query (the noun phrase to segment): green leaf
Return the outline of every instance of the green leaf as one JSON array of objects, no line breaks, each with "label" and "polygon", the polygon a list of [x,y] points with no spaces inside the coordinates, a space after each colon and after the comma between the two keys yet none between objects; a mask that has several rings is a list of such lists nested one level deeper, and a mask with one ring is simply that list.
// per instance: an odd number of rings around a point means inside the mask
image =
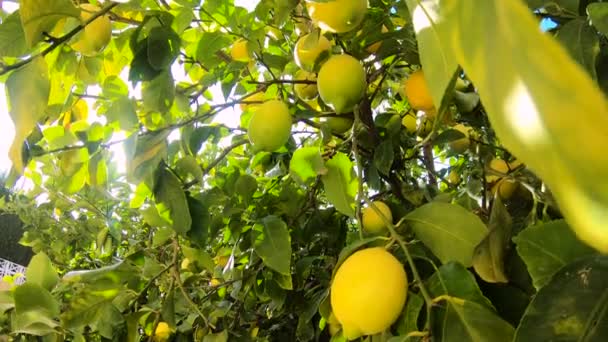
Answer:
[{"label": "green leaf", "polygon": [[475,302],[451,296],[442,296],[443,301],[437,304],[438,307],[434,307],[433,311],[445,310],[445,318],[440,321],[434,321],[433,328],[434,339],[445,342],[479,342],[483,341],[502,342],[511,342],[514,334],[514,330],[512,326],[507,323],[491,310],[486,307]]},{"label": "green leaf", "polygon": [[132,182],[138,182],[144,180],[148,180],[148,188],[154,188],[154,180],[150,181],[149,176],[151,176],[157,168],[161,160],[165,157],[166,151],[166,139],[170,131],[167,131],[154,134],[149,134],[141,137],[133,136],[134,140],[128,140],[126,148],[127,164],[127,173],[128,179]]},{"label": "green leaf", "polygon": [[22,146],[27,137],[34,128],[39,120],[44,116],[47,107],[50,91],[50,83],[48,69],[47,65],[43,57],[35,57],[32,61],[10,74],[6,82],[6,86],[9,108],[9,113],[15,128],[15,133],[12,144],[10,148],[9,155],[14,167],[19,173],[23,172],[25,162],[22,158]]},{"label": "green leaf", "polygon": [[0,293],[0,314],[4,314],[7,310],[13,309],[15,305],[12,293],[8,292],[10,291],[1,290]]},{"label": "green leaf", "polygon": [[391,169],[393,163],[394,157],[394,152],[391,140],[385,140],[377,146],[378,147],[374,150],[374,154],[373,161],[374,165],[383,175],[388,175]]},{"label": "green leaf", "polygon": [[183,180],[186,180],[189,175],[192,179],[196,181],[200,184],[204,184],[203,179],[203,172],[195,157],[191,156],[192,155],[188,155],[178,160],[175,167],[177,172]]},{"label": "green leaf", "polygon": [[424,205],[409,213],[406,218],[417,237],[444,263],[451,261],[457,261],[468,267],[472,265],[472,259],[475,248],[483,239],[488,232],[486,227],[479,217],[458,205],[438,202],[433,202]]},{"label": "green leaf", "polygon": [[587,8],[587,12],[589,16],[594,27],[601,33],[608,38],[608,3],[602,3],[596,2],[588,5]]},{"label": "green leaf", "polygon": [[489,233],[480,243],[475,250],[473,258],[473,265],[476,272],[484,281],[492,283],[504,283],[508,282],[505,270],[505,260],[510,241],[512,224],[512,219],[506,208],[497,194],[494,200],[490,217],[489,228]]},{"label": "green leaf", "polygon": [[596,62],[600,49],[598,36],[595,30],[588,23],[587,19],[575,19],[569,21],[560,28],[557,34],[558,39],[567,49],[571,57],[581,65],[594,80],[597,79],[596,68]]},{"label": "green leaf", "polygon": [[287,275],[291,275],[291,238],[286,224],[279,218],[275,216],[268,216],[262,220],[262,222],[254,225],[252,237],[255,251],[262,259],[265,265],[282,274]]},{"label": "green leaf", "polygon": [[15,312],[14,333],[23,333],[40,336],[53,332],[53,329],[59,325],[55,318],[58,317],[60,311],[59,304],[52,296],[48,290],[39,285],[31,283],[27,283],[15,288],[13,296],[15,303]]},{"label": "green leaf", "polygon": [[41,252],[33,256],[26,270],[26,274],[25,274],[27,282],[38,285],[48,290],[52,290],[59,281],[59,277],[57,272],[52,265],[51,261],[45,253]]},{"label": "green leaf", "polygon": [[169,27],[163,26],[158,26],[151,29],[148,35],[147,42],[147,55],[150,66],[157,70],[168,70],[179,54],[180,44],[181,46],[181,40],[178,34]]},{"label": "green leaf", "polygon": [[334,205],[338,211],[351,217],[355,217],[355,199],[358,189],[358,181],[354,169],[354,163],[350,160],[346,154],[339,152],[326,162],[327,172],[321,176],[324,186],[326,195],[330,203]]},{"label": "green leaf", "polygon": [[137,127],[138,121],[136,110],[136,104],[134,100],[129,98],[126,96],[121,96],[114,100],[112,100],[106,112],[104,113],[109,123],[110,122],[117,122],[121,130],[127,131],[131,131],[132,129]]},{"label": "green leaf", "polygon": [[61,19],[70,17],[79,18],[81,13],[73,4],[70,0],[21,0],[20,5],[21,21],[25,34],[26,41],[29,47],[33,47],[37,43],[43,40],[45,32],[50,33],[53,29],[56,23]]},{"label": "green leaf", "polygon": [[0,57],[18,57],[26,53],[27,49],[23,28],[21,24],[21,20],[19,11],[16,11],[4,19],[0,25]]},{"label": "green leaf", "polygon": [[318,147],[303,147],[296,150],[291,158],[289,167],[291,176],[302,184],[310,184],[319,175],[327,173],[327,168],[326,168]]},{"label": "green leaf", "polygon": [[171,73],[172,72],[164,71],[151,80],[143,82],[142,87],[143,110],[147,112],[155,112],[166,113],[171,107],[175,98],[175,87],[173,77]]},{"label": "green leaf", "polygon": [[438,297],[444,295],[461,298],[478,304],[486,307],[489,309],[493,309],[492,303],[483,295],[477,283],[475,278],[463,265],[456,262],[450,262],[441,266],[427,281],[427,288],[431,297]]},{"label": "green leaf", "polygon": [[241,174],[235,183],[235,192],[242,198],[247,201],[254,195],[256,191],[258,186],[256,178],[250,175],[246,174]]},{"label": "green leaf", "polygon": [[576,261],[562,268],[535,296],[525,313],[516,332],[513,342],[542,341],[604,341],[608,335],[608,290],[606,286],[606,279],[608,279],[608,256],[591,256]]},{"label": "green leaf", "polygon": [[223,331],[217,333],[209,334],[205,335],[202,341],[203,342],[227,342],[228,340],[229,335],[227,330],[223,330]]},{"label": "green leaf", "polygon": [[[450,7],[451,12],[442,18],[451,28],[449,40],[458,61],[477,88],[493,128],[503,145],[541,178],[551,190],[562,213],[582,240],[601,251],[608,252],[608,231],[605,227],[608,217],[608,182],[596,182],[608,173],[608,165],[602,145],[608,138],[608,115],[608,103],[601,90],[555,39],[539,30],[537,21],[521,0],[506,1],[496,0],[483,1],[461,0]],[[574,89],[585,96],[573,96]]]},{"label": "green leaf", "polygon": [[577,239],[575,235],[568,225],[565,220],[557,220],[528,227],[522,231],[513,239],[518,253],[525,263],[532,278],[535,288],[539,289],[543,287],[559,269],[579,258],[593,254],[594,250]]},{"label": "green leaf", "polygon": [[405,305],[405,308],[401,316],[398,320],[396,324],[396,330],[399,335],[406,335],[411,332],[419,331],[418,323],[419,317],[421,310],[424,305],[424,300],[422,296],[418,294],[410,291],[407,295],[407,301]]},{"label": "green leaf", "polygon": [[209,272],[213,272],[215,265],[212,258],[208,253],[201,249],[186,247],[185,245],[182,249],[184,256],[194,263],[196,267],[203,269],[203,268],[209,271]]},{"label": "green leaf", "polygon": [[231,41],[229,37],[225,34],[220,32],[203,32],[199,41],[198,46],[196,53],[196,57],[198,61],[202,63],[205,67],[209,68],[213,68],[217,66],[221,61],[221,60],[217,55],[220,50],[230,45]]},{"label": "green leaf", "polygon": [[175,175],[162,167],[159,172],[158,181],[154,193],[159,213],[162,217],[167,218],[172,222],[172,227],[174,231],[180,234],[184,234],[190,230],[192,222],[185,194],[180,181]]},{"label": "green leaf", "polygon": [[436,108],[439,108],[446,89],[450,82],[453,75],[457,68],[458,63],[450,46],[450,33],[452,29],[449,24],[444,21],[439,20],[443,14],[444,9],[447,5],[440,6],[440,0],[406,0],[412,19],[416,33],[416,37],[419,43],[419,52],[424,74]]}]

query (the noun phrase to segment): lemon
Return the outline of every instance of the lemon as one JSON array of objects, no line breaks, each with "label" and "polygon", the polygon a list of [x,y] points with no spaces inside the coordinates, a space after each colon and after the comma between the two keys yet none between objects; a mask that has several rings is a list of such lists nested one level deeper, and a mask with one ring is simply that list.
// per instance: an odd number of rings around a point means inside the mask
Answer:
[{"label": "lemon", "polygon": [[159,322],[155,330],[154,335],[154,341],[160,342],[164,342],[168,341],[171,335],[171,330],[169,326],[166,322]]},{"label": "lemon", "polygon": [[224,267],[226,266],[229,260],[229,256],[222,255],[214,257],[215,264],[223,268]]},{"label": "lemon", "polygon": [[306,5],[308,13],[314,24],[323,30],[336,33],[343,33],[351,31],[359,25],[363,20],[367,11],[367,0],[335,0],[326,2],[307,2]]},{"label": "lemon", "polygon": [[448,175],[447,180],[450,184],[455,185],[461,182],[461,178],[459,174],[455,170],[451,170],[449,174]]},{"label": "lemon", "polygon": [[506,200],[511,198],[518,187],[518,182],[512,179],[502,178],[493,186],[491,190],[493,195],[495,195],[497,191],[501,199]]},{"label": "lemon", "polygon": [[241,39],[237,40],[232,46],[231,51],[231,56],[233,60],[241,62],[248,62],[252,60],[252,55],[249,50],[248,48],[248,44],[247,40],[241,38]]},{"label": "lemon", "polygon": [[220,280],[216,278],[212,278],[209,282],[209,286],[212,287],[216,287],[220,285],[221,283],[221,281]]},{"label": "lemon", "polygon": [[283,102],[279,100],[272,100],[264,103],[254,109],[254,113],[250,120],[248,131],[249,139],[256,149],[271,152],[276,150],[283,146],[289,138],[291,133],[292,118],[289,112],[287,105]]},{"label": "lemon", "polygon": [[355,339],[363,335],[370,335],[382,332],[389,328],[399,316],[406,301],[408,282],[403,266],[392,254],[379,247],[359,250],[347,258],[337,271],[331,285],[330,300],[333,312],[342,326],[344,336],[349,339]]},{"label": "lemon", "polygon": [[[312,100],[318,96],[318,91],[316,83],[313,84],[297,83],[294,86],[295,94],[301,99],[307,101]],[[311,81],[316,81],[316,74],[303,70],[299,70],[295,75],[295,80],[304,81],[304,80]]]},{"label": "lemon", "polygon": [[500,175],[496,175],[490,172],[492,172],[492,171],[496,172],[500,174],[507,174],[509,171],[509,166],[507,162],[501,159],[494,158],[490,162],[488,166],[489,171],[487,172],[486,177],[486,182],[488,183],[492,183],[500,179],[501,177]]},{"label": "lemon", "polygon": [[459,154],[465,152],[469,148],[470,144],[470,140],[469,136],[472,128],[461,124],[456,125],[451,128],[464,134],[464,137],[454,140],[449,142],[449,146],[452,151]]},{"label": "lemon", "polygon": [[[252,109],[251,110],[259,106],[265,99],[265,94],[262,92],[257,92],[252,95],[247,97],[242,101],[246,101],[246,103],[240,103],[239,106],[242,112]],[[251,102],[261,102],[259,103],[249,103]]]},{"label": "lemon", "polygon": [[[369,233],[374,234],[384,233],[386,230],[386,226],[385,222],[379,214],[370,206],[362,210],[362,225],[364,230]],[[392,223],[393,219],[391,210],[386,204],[380,201],[375,201],[371,202],[376,206],[385,217],[388,221]]]},{"label": "lemon", "polygon": [[353,57],[349,55],[342,54],[333,56],[321,66],[318,76],[318,88],[321,99],[335,110],[337,115],[353,111],[355,105],[359,103],[363,97],[367,87],[365,71],[359,61]]},{"label": "lemon", "polygon": [[417,129],[417,121],[416,116],[412,113],[407,113],[402,119],[402,124],[405,128],[408,133],[411,134],[415,133]]},{"label": "lemon", "polygon": [[[382,44],[382,42],[381,40],[369,45],[365,50],[371,54],[375,54],[378,51]],[[385,27],[387,26],[382,25],[381,30],[382,33],[387,33],[388,31],[389,30]]]},{"label": "lemon", "polygon": [[338,134],[342,134],[346,132],[351,129],[354,121],[352,118],[346,117],[325,117],[324,120],[330,128],[333,133]]},{"label": "lemon", "polygon": [[[86,26],[74,38],[70,43],[70,47],[85,56],[94,56],[101,52],[107,45],[110,42],[112,30],[111,22],[108,15],[104,15],[97,18]],[[101,9],[97,6],[86,3],[80,5],[81,12],[80,17],[82,23],[89,19],[90,17]]]},{"label": "lemon", "polygon": [[420,110],[429,111],[434,109],[434,105],[424,74],[423,70],[418,70],[414,72],[405,80],[403,88],[405,94],[411,107],[416,110]]},{"label": "lemon", "polygon": [[328,329],[331,337],[335,335],[341,330],[341,326],[340,323],[335,316],[336,315],[332,312],[329,317],[327,321]]},{"label": "lemon", "polygon": [[307,71],[314,71],[323,59],[328,57],[330,53],[331,45],[330,41],[325,36],[321,35],[317,36],[313,33],[309,34],[305,34],[299,38],[294,48],[294,61],[299,67]]}]

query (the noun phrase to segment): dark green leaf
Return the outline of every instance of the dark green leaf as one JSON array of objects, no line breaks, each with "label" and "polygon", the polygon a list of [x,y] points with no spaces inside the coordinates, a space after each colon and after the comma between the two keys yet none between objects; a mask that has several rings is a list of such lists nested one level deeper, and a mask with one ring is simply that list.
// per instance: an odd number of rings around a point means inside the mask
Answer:
[{"label": "dark green leaf", "polygon": [[142,83],[142,91],[143,109],[147,112],[157,112],[164,113],[168,111],[171,107],[175,98],[175,87],[173,77],[171,73],[167,71],[163,71],[153,79]]},{"label": "dark green leaf", "polygon": [[589,16],[594,27],[601,33],[608,38],[608,3],[593,2],[587,6],[587,12]]},{"label": "dark green leaf", "polygon": [[600,50],[598,37],[595,31],[588,23],[586,19],[575,19],[569,21],[560,28],[557,34],[557,37],[564,46],[568,49],[570,56],[578,62],[587,72],[593,79],[597,79],[596,68],[596,61]]},{"label": "dark green leaf", "polygon": [[184,234],[190,230],[192,222],[185,194],[180,181],[173,173],[161,167],[154,193],[160,215],[171,220],[173,230],[178,233]]},{"label": "dark green leaf", "polygon": [[447,295],[467,300],[486,307],[489,309],[493,309],[492,303],[483,295],[477,284],[474,276],[465,268],[460,264],[456,262],[450,262],[440,267],[439,270],[430,277],[427,282],[427,288],[431,297],[437,297],[443,295]]},{"label": "dark green leaf", "polygon": [[255,251],[260,257],[264,261],[265,265],[282,274],[287,275],[291,274],[291,238],[286,224],[279,218],[275,216],[268,216],[262,220],[262,222],[254,225],[254,230],[252,236]]},{"label": "dark green leaf", "polygon": [[373,158],[374,166],[383,174],[388,175],[392,167],[393,162],[394,158],[394,152],[391,140],[385,140],[377,146],[374,152],[374,160]]}]

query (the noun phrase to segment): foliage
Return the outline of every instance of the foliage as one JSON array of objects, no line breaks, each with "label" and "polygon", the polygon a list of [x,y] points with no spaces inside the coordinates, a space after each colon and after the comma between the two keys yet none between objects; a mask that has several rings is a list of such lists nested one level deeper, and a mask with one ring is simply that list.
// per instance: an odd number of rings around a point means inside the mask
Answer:
[{"label": "foliage", "polygon": [[[45,341],[150,341],[160,325],[163,337],[175,341],[344,341],[329,301],[333,274],[347,257],[363,247],[384,246],[403,264],[409,282],[406,305],[391,328],[364,341],[502,341],[607,339],[605,282],[607,253],[608,167],[605,156],[608,121],[608,3],[588,0],[402,0],[392,1],[370,0],[361,24],[331,33],[318,30],[324,16],[311,20],[306,7],[323,8],[327,0],[259,0],[250,11],[229,0],[174,0],[90,1],[101,9],[83,20],[78,5],[69,0],[21,0],[17,12],[0,14],[0,71],[16,132],[10,155],[13,165],[8,184],[29,184],[24,188],[14,187],[1,209],[20,216],[26,231],[20,242],[37,253],[28,267],[26,283],[0,293],[0,340],[32,341],[43,335]],[[360,102],[340,105],[339,114],[320,98],[305,101],[295,94],[294,85],[315,84],[314,78],[294,79],[300,69],[294,60],[295,43],[312,50],[327,39],[332,54],[348,53],[362,64],[367,86]],[[294,123],[288,141],[270,152],[252,147],[247,134],[250,119],[265,99],[286,102]],[[102,50],[86,56],[70,48],[86,26],[103,16],[111,20],[112,38]],[[384,222],[387,234],[371,236],[361,229],[361,208],[373,209]],[[305,68],[317,72],[330,55],[319,47]],[[422,88],[404,92],[405,81],[423,67]],[[352,129],[338,131],[328,123],[338,115],[353,121]],[[380,200],[390,208],[392,223],[371,204]],[[423,111],[410,105],[421,92],[426,98]],[[515,184],[507,196],[502,195],[500,181]],[[488,167],[496,159],[505,161],[506,171]],[[556,25],[548,32],[539,31],[539,21]]]}]

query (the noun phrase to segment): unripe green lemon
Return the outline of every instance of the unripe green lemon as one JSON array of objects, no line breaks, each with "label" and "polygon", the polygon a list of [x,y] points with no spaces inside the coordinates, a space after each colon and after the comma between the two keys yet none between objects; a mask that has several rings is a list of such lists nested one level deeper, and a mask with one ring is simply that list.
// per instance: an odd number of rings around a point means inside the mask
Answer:
[{"label": "unripe green lemon", "polygon": [[[112,30],[110,19],[108,15],[104,15],[97,18],[86,26],[76,35],[74,40],[71,41],[70,46],[71,48],[85,56],[95,56],[105,48],[110,41]],[[92,4],[84,3],[79,6],[81,10],[80,18],[83,23],[93,15],[102,9]]]},{"label": "unripe green lemon", "polygon": [[342,134],[346,132],[351,129],[354,121],[354,119],[349,117],[325,117],[324,120],[330,128],[332,132],[338,134]]},{"label": "unripe green lemon", "polygon": [[[387,226],[381,216],[370,206],[363,209],[362,212],[362,224],[364,231],[373,234],[380,234],[386,232]],[[386,204],[380,201],[374,201],[373,203],[380,211],[384,215],[388,221],[392,223],[393,219],[391,210]]]},{"label": "unripe green lemon", "polygon": [[256,149],[271,152],[277,150],[285,144],[291,135],[292,118],[289,112],[287,105],[283,102],[279,100],[270,100],[255,108],[249,124],[248,133],[250,141]]},{"label": "unripe green lemon", "polygon": [[[297,96],[301,99],[306,101],[314,99],[318,96],[318,91],[316,83],[309,84],[301,83],[296,83],[294,86],[294,90]],[[299,70],[295,75],[295,80],[302,81],[306,80],[307,81],[316,81],[316,76],[314,73],[308,72],[304,70]]]},{"label": "unripe green lemon", "polygon": [[336,0],[325,2],[307,2],[306,5],[308,13],[314,24],[323,30],[336,33],[343,33],[351,31],[358,26],[363,20],[367,11],[367,0]]},{"label": "unripe green lemon", "polygon": [[404,268],[397,258],[383,248],[375,247],[360,250],[349,256],[338,269],[332,282],[330,296],[331,307],[335,316],[342,326],[344,336],[348,339],[352,340],[364,335],[371,335],[383,332],[391,326],[398,318],[406,301],[408,282]]},{"label": "unripe green lemon", "polygon": [[325,36],[321,35],[317,37],[312,34],[305,34],[299,38],[294,48],[294,60],[297,65],[304,70],[309,71],[315,71],[316,67],[321,63],[323,59],[327,58],[330,54],[331,44],[329,40]]},{"label": "unripe green lemon", "polygon": [[365,93],[367,86],[365,71],[359,61],[353,57],[349,55],[342,54],[333,56],[323,64],[319,72],[317,84],[321,99],[335,110],[337,115],[353,111],[354,107],[361,101]]}]

